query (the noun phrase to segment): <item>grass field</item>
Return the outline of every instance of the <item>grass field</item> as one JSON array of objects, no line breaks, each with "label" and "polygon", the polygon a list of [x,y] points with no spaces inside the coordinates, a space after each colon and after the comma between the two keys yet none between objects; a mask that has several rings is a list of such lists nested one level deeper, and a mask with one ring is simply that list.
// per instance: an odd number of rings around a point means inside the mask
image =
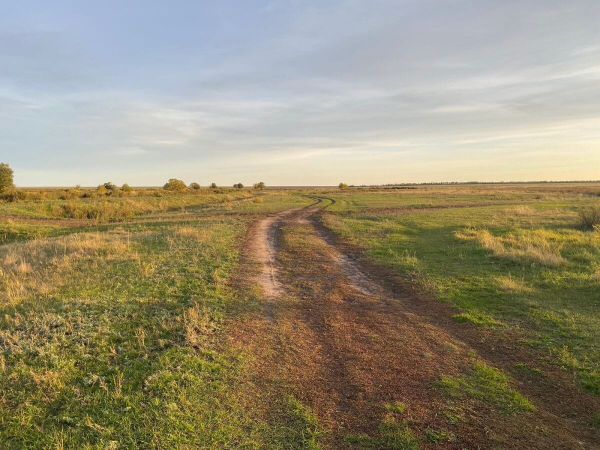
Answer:
[{"label": "grass field", "polygon": [[502,327],[519,327],[533,344],[542,347],[553,355],[557,363],[577,373],[585,388],[600,395],[600,233],[582,229],[577,212],[583,207],[600,203],[600,186],[537,186],[458,188],[451,187],[423,189],[396,193],[369,193],[333,195],[336,202],[327,218],[327,224],[343,236],[364,247],[373,259],[403,274],[442,300],[457,306],[456,320],[483,326]]},{"label": "grass field", "polygon": [[[518,427],[520,413],[533,418],[543,401],[523,395],[513,376],[534,380],[545,375],[538,362],[553,365],[572,378],[574,389],[594,399],[600,397],[600,232],[581,228],[578,212],[585,206],[600,204],[600,185],[448,186],[404,189],[292,190],[206,190],[177,194],[148,189],[127,197],[90,198],[53,191],[0,205],[0,448],[311,448],[343,445],[355,448],[460,448],[461,434],[477,430],[482,411],[494,411],[500,420]],[[320,352],[319,329],[296,308],[318,293],[309,265],[328,256],[343,265],[340,273],[361,286],[363,276],[317,241],[302,219],[273,234],[283,252],[273,263],[282,265],[279,283],[289,283],[283,294],[296,313],[279,312],[289,303],[266,303],[260,286],[246,276],[254,267],[245,255],[251,227],[261,218],[317,203],[315,211],[332,235],[354,247],[372,264],[393,272],[417,290],[451,306],[455,325],[488,336],[517,336],[518,343],[539,355],[539,359],[497,369],[460,344],[439,342],[438,351],[450,351],[453,370],[432,373],[431,395],[444,397],[444,429],[399,396],[381,402],[377,429],[358,424],[338,441],[329,437],[337,432],[326,402],[317,391],[305,396],[301,376],[289,378],[284,373],[303,357],[292,338],[299,335]],[[285,348],[266,344],[279,314],[285,319],[277,332],[291,340]],[[579,420],[593,432],[600,424],[600,410]],[[283,371],[277,384],[261,382],[261,372]],[[340,297],[358,295],[343,290],[326,294],[336,303]],[[272,352],[268,365],[261,359],[267,348]],[[510,427],[500,442],[511,443]],[[377,339],[373,331],[365,330],[365,339]],[[314,379],[326,377],[315,365]],[[309,255],[302,254],[302,244],[315,251]],[[384,336],[395,332],[391,323]]]}]

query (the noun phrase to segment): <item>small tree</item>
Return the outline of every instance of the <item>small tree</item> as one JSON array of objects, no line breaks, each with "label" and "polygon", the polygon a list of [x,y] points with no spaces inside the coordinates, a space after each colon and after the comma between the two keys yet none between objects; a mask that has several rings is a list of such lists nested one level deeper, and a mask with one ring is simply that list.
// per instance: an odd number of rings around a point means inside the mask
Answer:
[{"label": "small tree", "polygon": [[190,182],[189,188],[191,189],[198,190],[200,189],[200,185],[198,183],[194,182],[192,182],[191,184]]},{"label": "small tree", "polygon": [[0,192],[14,188],[13,171],[8,164],[4,163],[0,163]]},{"label": "small tree", "polygon": [[261,181],[261,182],[256,183],[253,185],[254,189],[264,189],[266,185],[265,184],[265,183]]},{"label": "small tree", "polygon": [[348,187],[348,185],[344,183],[340,183],[339,186],[340,189],[347,189]]},{"label": "small tree", "polygon": [[106,182],[105,184],[104,182],[104,187],[109,191],[113,191],[117,189],[117,186],[111,182]]},{"label": "small tree", "polygon": [[133,190],[126,182],[124,185],[123,183],[121,190],[126,193],[129,193],[133,191]]},{"label": "small tree", "polygon": [[238,184],[234,184],[233,187],[237,189],[241,189],[245,186],[241,183],[236,183]]},{"label": "small tree", "polygon": [[215,185],[217,184],[213,182],[212,184],[211,182],[210,188],[215,189],[219,186]]},{"label": "small tree", "polygon": [[166,190],[173,191],[183,191],[187,189],[186,185],[182,180],[174,179],[169,179],[169,181],[164,185],[164,189]]}]

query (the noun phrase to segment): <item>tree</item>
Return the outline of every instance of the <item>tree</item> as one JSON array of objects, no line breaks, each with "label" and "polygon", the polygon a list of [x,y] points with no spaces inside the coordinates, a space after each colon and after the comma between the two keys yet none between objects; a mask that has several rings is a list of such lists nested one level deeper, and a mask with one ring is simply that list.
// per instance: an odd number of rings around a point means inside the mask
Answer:
[{"label": "tree", "polygon": [[348,185],[344,183],[340,183],[339,186],[340,189],[347,189],[348,187]]},{"label": "tree", "polygon": [[173,191],[183,191],[187,189],[186,185],[182,180],[174,179],[169,179],[169,181],[164,185],[164,189],[166,190]]},{"label": "tree", "polygon": [[123,184],[121,189],[122,191],[127,193],[132,192],[133,189],[126,183],[124,184]]},{"label": "tree", "polygon": [[233,187],[239,189],[241,189],[245,186],[241,183],[236,183],[238,184],[234,184]]},{"label": "tree", "polygon": [[265,184],[265,183],[261,181],[261,182],[256,183],[253,185],[254,189],[264,189],[266,185]]},{"label": "tree", "polygon": [[198,190],[200,189],[200,185],[198,183],[194,182],[192,182],[191,184],[190,182],[189,188],[191,189]]},{"label": "tree", "polygon": [[0,192],[14,188],[13,171],[8,164],[4,163],[0,163]]},{"label": "tree", "polygon": [[213,182],[212,184],[211,182],[210,188],[215,189],[219,186],[215,185],[217,184]]}]

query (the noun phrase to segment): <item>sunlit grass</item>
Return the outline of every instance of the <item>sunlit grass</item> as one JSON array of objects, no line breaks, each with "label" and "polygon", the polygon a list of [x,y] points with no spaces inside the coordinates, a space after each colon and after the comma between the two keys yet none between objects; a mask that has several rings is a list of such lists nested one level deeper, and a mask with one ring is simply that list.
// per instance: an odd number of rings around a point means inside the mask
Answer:
[{"label": "sunlit grass", "polygon": [[[579,373],[584,387],[593,391],[600,390],[600,382],[595,375],[600,369],[600,300],[600,232],[582,230],[577,212],[582,206],[596,201],[598,186],[574,189],[556,187],[546,190],[524,187],[476,190],[449,188],[447,198],[441,190],[388,193],[360,193],[351,199],[348,193],[335,194],[337,211],[326,215],[325,223],[342,236],[364,247],[373,259],[396,270],[442,300],[450,302],[463,310],[456,315],[457,320],[481,326],[509,325],[529,335],[529,341],[554,355],[554,362]],[[421,204],[430,203],[434,208],[405,209],[414,194]],[[467,207],[483,200],[495,203],[477,207]],[[379,209],[369,208],[375,204],[381,205]]]}]

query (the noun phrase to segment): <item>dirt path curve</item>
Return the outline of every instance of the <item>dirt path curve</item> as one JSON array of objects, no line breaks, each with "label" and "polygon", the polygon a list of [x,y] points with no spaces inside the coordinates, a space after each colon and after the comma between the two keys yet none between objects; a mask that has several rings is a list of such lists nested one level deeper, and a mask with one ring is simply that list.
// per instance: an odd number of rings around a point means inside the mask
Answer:
[{"label": "dirt path curve", "polygon": [[[322,445],[331,448],[353,448],[359,444],[373,448],[413,448],[408,426],[420,441],[421,448],[594,448],[598,433],[558,415],[533,398],[537,411],[512,415],[501,412],[497,407],[467,398],[448,399],[436,385],[442,376],[465,373],[476,361],[486,361],[467,340],[463,340],[449,327],[438,326],[429,314],[421,314],[414,293],[409,290],[399,291],[362,268],[356,260],[343,252],[316,218],[325,203],[324,199],[316,199],[316,203],[307,207],[292,209],[258,221],[248,236],[246,255],[249,262],[247,277],[262,287],[263,312],[237,323],[234,330],[234,339],[253,355],[255,384],[264,390],[291,393],[314,412],[327,432]],[[406,405],[406,411],[391,407],[396,401]]]}]

